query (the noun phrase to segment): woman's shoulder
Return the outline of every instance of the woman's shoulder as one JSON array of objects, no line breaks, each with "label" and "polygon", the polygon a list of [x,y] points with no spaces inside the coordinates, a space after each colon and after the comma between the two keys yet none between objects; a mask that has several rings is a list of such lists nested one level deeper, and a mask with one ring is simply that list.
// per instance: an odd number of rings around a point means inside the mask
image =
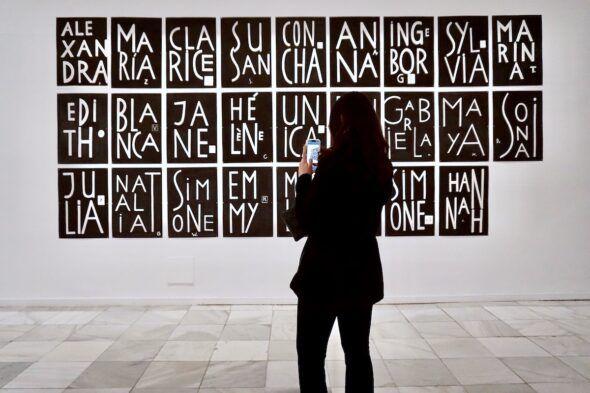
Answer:
[{"label": "woman's shoulder", "polygon": [[318,165],[323,164],[324,168],[334,168],[336,169],[348,164],[355,162],[358,157],[355,153],[342,148],[340,149],[324,149],[319,156],[318,161]]},{"label": "woman's shoulder", "polygon": [[321,153],[318,158],[318,165],[317,170],[321,173],[325,173],[332,172],[339,168],[338,158],[336,152],[331,150],[327,149]]},{"label": "woman's shoulder", "polygon": [[321,148],[318,157],[318,164],[321,163],[329,163],[333,161],[336,152],[331,148]]}]

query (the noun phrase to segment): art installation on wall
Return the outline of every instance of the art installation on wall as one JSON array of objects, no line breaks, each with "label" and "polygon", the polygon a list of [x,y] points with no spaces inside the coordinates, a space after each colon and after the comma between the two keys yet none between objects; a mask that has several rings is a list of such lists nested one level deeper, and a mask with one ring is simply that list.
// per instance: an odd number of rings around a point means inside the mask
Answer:
[{"label": "art installation on wall", "polygon": [[278,216],[293,204],[301,149],[307,138],[318,138],[326,148],[331,144],[327,123],[331,106],[345,91],[364,91],[380,116],[393,167],[394,196],[385,206],[378,236],[425,236],[488,235],[489,161],[543,161],[542,87],[542,19],[540,15],[475,16],[359,17],[302,17],[56,18],[58,199],[59,197],[59,238],[111,238],[288,237],[290,233]]}]

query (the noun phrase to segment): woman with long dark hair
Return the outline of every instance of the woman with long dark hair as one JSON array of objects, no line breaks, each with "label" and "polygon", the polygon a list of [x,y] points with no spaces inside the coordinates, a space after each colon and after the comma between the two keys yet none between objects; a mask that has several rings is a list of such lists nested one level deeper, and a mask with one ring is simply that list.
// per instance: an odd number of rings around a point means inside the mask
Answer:
[{"label": "woman with long dark hair", "polygon": [[298,296],[296,341],[300,388],[302,393],[327,393],[324,365],[328,341],[334,322],[337,317],[346,366],[346,393],[373,393],[373,374],[369,348],[369,337],[373,304],[383,298],[383,275],[376,236],[383,206],[393,193],[392,177],[393,169],[387,154],[389,147],[383,136],[380,121],[367,96],[359,92],[349,92],[338,99],[332,107],[329,122],[332,144],[330,148],[320,150],[316,171],[312,178],[312,163],[306,159],[306,147],[304,146],[299,165],[295,205],[296,217],[308,236],[301,255],[298,269],[289,286]]}]

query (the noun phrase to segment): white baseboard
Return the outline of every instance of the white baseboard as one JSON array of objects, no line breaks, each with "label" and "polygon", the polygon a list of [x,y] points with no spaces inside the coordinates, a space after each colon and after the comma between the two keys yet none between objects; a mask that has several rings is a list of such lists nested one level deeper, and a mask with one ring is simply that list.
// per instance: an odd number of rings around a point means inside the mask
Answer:
[{"label": "white baseboard", "polygon": [[[223,305],[234,304],[254,304],[258,305],[277,304],[296,304],[297,299],[293,297],[287,298],[184,298],[180,297],[170,298],[119,298],[115,297],[109,298],[104,297],[100,298],[0,298],[0,306],[94,306],[117,305],[156,305],[219,304]],[[553,293],[545,294],[507,294],[485,295],[455,295],[433,296],[388,296],[377,304],[417,304],[421,303],[486,302],[527,301],[557,301],[590,300],[590,293],[569,293],[565,294]]]}]

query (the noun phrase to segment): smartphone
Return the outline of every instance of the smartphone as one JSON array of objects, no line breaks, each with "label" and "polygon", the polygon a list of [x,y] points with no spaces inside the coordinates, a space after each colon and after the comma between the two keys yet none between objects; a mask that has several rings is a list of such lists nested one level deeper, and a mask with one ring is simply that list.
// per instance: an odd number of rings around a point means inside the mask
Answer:
[{"label": "smartphone", "polygon": [[317,167],[318,159],[320,149],[320,145],[321,141],[318,139],[308,139],[306,143],[307,143],[307,160],[312,159],[312,169],[315,173],[315,171]]}]

